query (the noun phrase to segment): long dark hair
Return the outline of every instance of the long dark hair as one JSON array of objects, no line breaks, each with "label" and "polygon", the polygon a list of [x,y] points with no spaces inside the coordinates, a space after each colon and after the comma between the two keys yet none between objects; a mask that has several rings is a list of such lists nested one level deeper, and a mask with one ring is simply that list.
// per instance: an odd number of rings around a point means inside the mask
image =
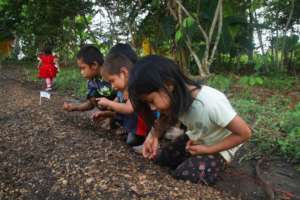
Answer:
[{"label": "long dark hair", "polygon": [[[202,87],[194,81],[185,76],[180,70],[179,66],[173,61],[169,59],[159,56],[152,55],[143,58],[137,62],[131,71],[129,78],[128,90],[129,92],[129,97],[133,106],[135,110],[140,111],[149,110],[149,106],[141,100],[141,96],[145,95],[162,90],[166,92],[170,98],[171,102],[171,112],[169,118],[169,122],[172,124],[177,122],[179,116],[186,112],[191,105],[194,99],[191,94],[191,92],[186,85],[193,85],[197,88]],[[166,87],[166,84],[170,84],[174,87],[173,92],[169,92]]]}]

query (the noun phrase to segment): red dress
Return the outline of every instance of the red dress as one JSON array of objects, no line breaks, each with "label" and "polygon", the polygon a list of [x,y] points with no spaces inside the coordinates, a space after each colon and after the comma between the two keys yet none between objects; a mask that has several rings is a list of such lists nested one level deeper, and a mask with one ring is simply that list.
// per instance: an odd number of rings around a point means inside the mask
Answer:
[{"label": "red dress", "polygon": [[56,77],[57,69],[55,66],[54,60],[56,59],[56,56],[43,54],[41,54],[37,57],[39,57],[41,61],[41,64],[39,68],[39,78],[52,78]]}]

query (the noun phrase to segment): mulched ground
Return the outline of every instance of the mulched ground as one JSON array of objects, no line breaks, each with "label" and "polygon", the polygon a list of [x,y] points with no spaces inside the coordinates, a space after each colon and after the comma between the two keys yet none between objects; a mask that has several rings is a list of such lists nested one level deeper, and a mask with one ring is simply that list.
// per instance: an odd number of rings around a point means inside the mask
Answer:
[{"label": "mulched ground", "polygon": [[17,67],[11,67],[0,70],[0,200],[44,200],[109,199],[151,199],[155,200],[188,199],[223,199],[237,199],[214,188],[176,180],[169,175],[168,170],[159,167],[137,155],[129,148],[125,144],[122,137],[91,124],[87,114],[81,113],[67,113],[62,110],[62,102],[70,98],[53,93],[50,101],[44,100],[40,107],[39,103],[39,87],[23,81]]},{"label": "mulched ground", "polygon": [[[269,184],[272,189],[276,199],[300,199],[300,173],[284,160],[269,156],[260,166],[260,180],[257,176],[257,160],[251,160],[242,163],[238,162],[239,158],[256,146],[246,145],[242,150],[215,187],[209,187],[176,180],[171,177],[168,169],[162,168],[134,153],[124,142],[125,137],[104,129],[99,125],[91,123],[90,112],[81,113],[77,112],[69,113],[62,111],[62,105],[64,101],[73,99],[71,94],[60,95],[53,91],[50,101],[44,100],[39,106],[39,93],[41,85],[26,81],[22,72],[22,68],[9,66],[0,70],[0,200],[42,200],[113,199],[132,199],[175,200],[204,199],[223,200],[231,199],[262,200],[267,199],[266,190],[261,180]],[[263,101],[267,94],[274,92],[259,88]],[[300,92],[296,89],[292,97],[300,97]],[[295,104],[292,100],[291,107]]]}]

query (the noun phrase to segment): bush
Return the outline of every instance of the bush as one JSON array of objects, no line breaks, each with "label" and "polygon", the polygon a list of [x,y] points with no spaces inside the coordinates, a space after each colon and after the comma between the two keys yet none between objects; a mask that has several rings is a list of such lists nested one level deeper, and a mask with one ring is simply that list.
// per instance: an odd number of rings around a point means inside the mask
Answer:
[{"label": "bush", "polygon": [[296,127],[283,139],[278,140],[278,143],[280,147],[280,150],[288,156],[289,156],[293,159],[300,161],[300,127]]},{"label": "bush", "polygon": [[262,77],[258,76],[243,76],[239,81],[240,84],[244,86],[248,86],[263,85],[264,81]]},{"label": "bush", "polygon": [[281,123],[281,129],[288,134],[283,139],[279,139],[278,142],[281,151],[292,158],[300,161],[300,103],[298,103],[294,111],[288,111],[285,115],[284,119]]},{"label": "bush", "polygon": [[86,94],[87,90],[87,81],[83,78],[77,68],[62,68],[58,74],[58,75],[55,82],[57,88],[62,91],[65,92],[70,91],[71,93],[75,93],[76,97],[77,96],[83,97]]},{"label": "bush", "polygon": [[298,103],[295,107],[295,109],[287,112],[285,115],[283,120],[280,125],[284,132],[289,133],[293,131],[293,129],[300,128],[300,103]]},{"label": "bush", "polygon": [[275,74],[273,76],[265,77],[264,78],[263,87],[270,88],[268,89],[285,90],[291,88],[292,88],[296,80],[294,78],[287,76],[283,74]]},{"label": "bush", "polygon": [[222,75],[215,75],[208,80],[208,85],[212,87],[216,88],[223,92],[227,92],[229,89],[231,85],[232,81],[230,77],[228,76],[226,77]]}]

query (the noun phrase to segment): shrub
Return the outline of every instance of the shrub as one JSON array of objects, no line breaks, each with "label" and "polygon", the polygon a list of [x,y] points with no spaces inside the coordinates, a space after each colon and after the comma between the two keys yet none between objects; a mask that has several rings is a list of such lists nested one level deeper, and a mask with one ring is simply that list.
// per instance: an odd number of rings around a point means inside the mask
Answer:
[{"label": "shrub", "polygon": [[283,131],[287,133],[286,137],[283,138],[278,140],[278,142],[281,151],[292,158],[300,161],[300,103],[298,103],[293,111],[288,111],[285,115],[283,120],[280,125],[283,130]]},{"label": "shrub", "polygon": [[232,81],[230,77],[226,77],[222,75],[215,75],[208,80],[208,85],[212,86],[213,87],[218,89],[223,92],[227,92],[229,89],[231,85]]}]

